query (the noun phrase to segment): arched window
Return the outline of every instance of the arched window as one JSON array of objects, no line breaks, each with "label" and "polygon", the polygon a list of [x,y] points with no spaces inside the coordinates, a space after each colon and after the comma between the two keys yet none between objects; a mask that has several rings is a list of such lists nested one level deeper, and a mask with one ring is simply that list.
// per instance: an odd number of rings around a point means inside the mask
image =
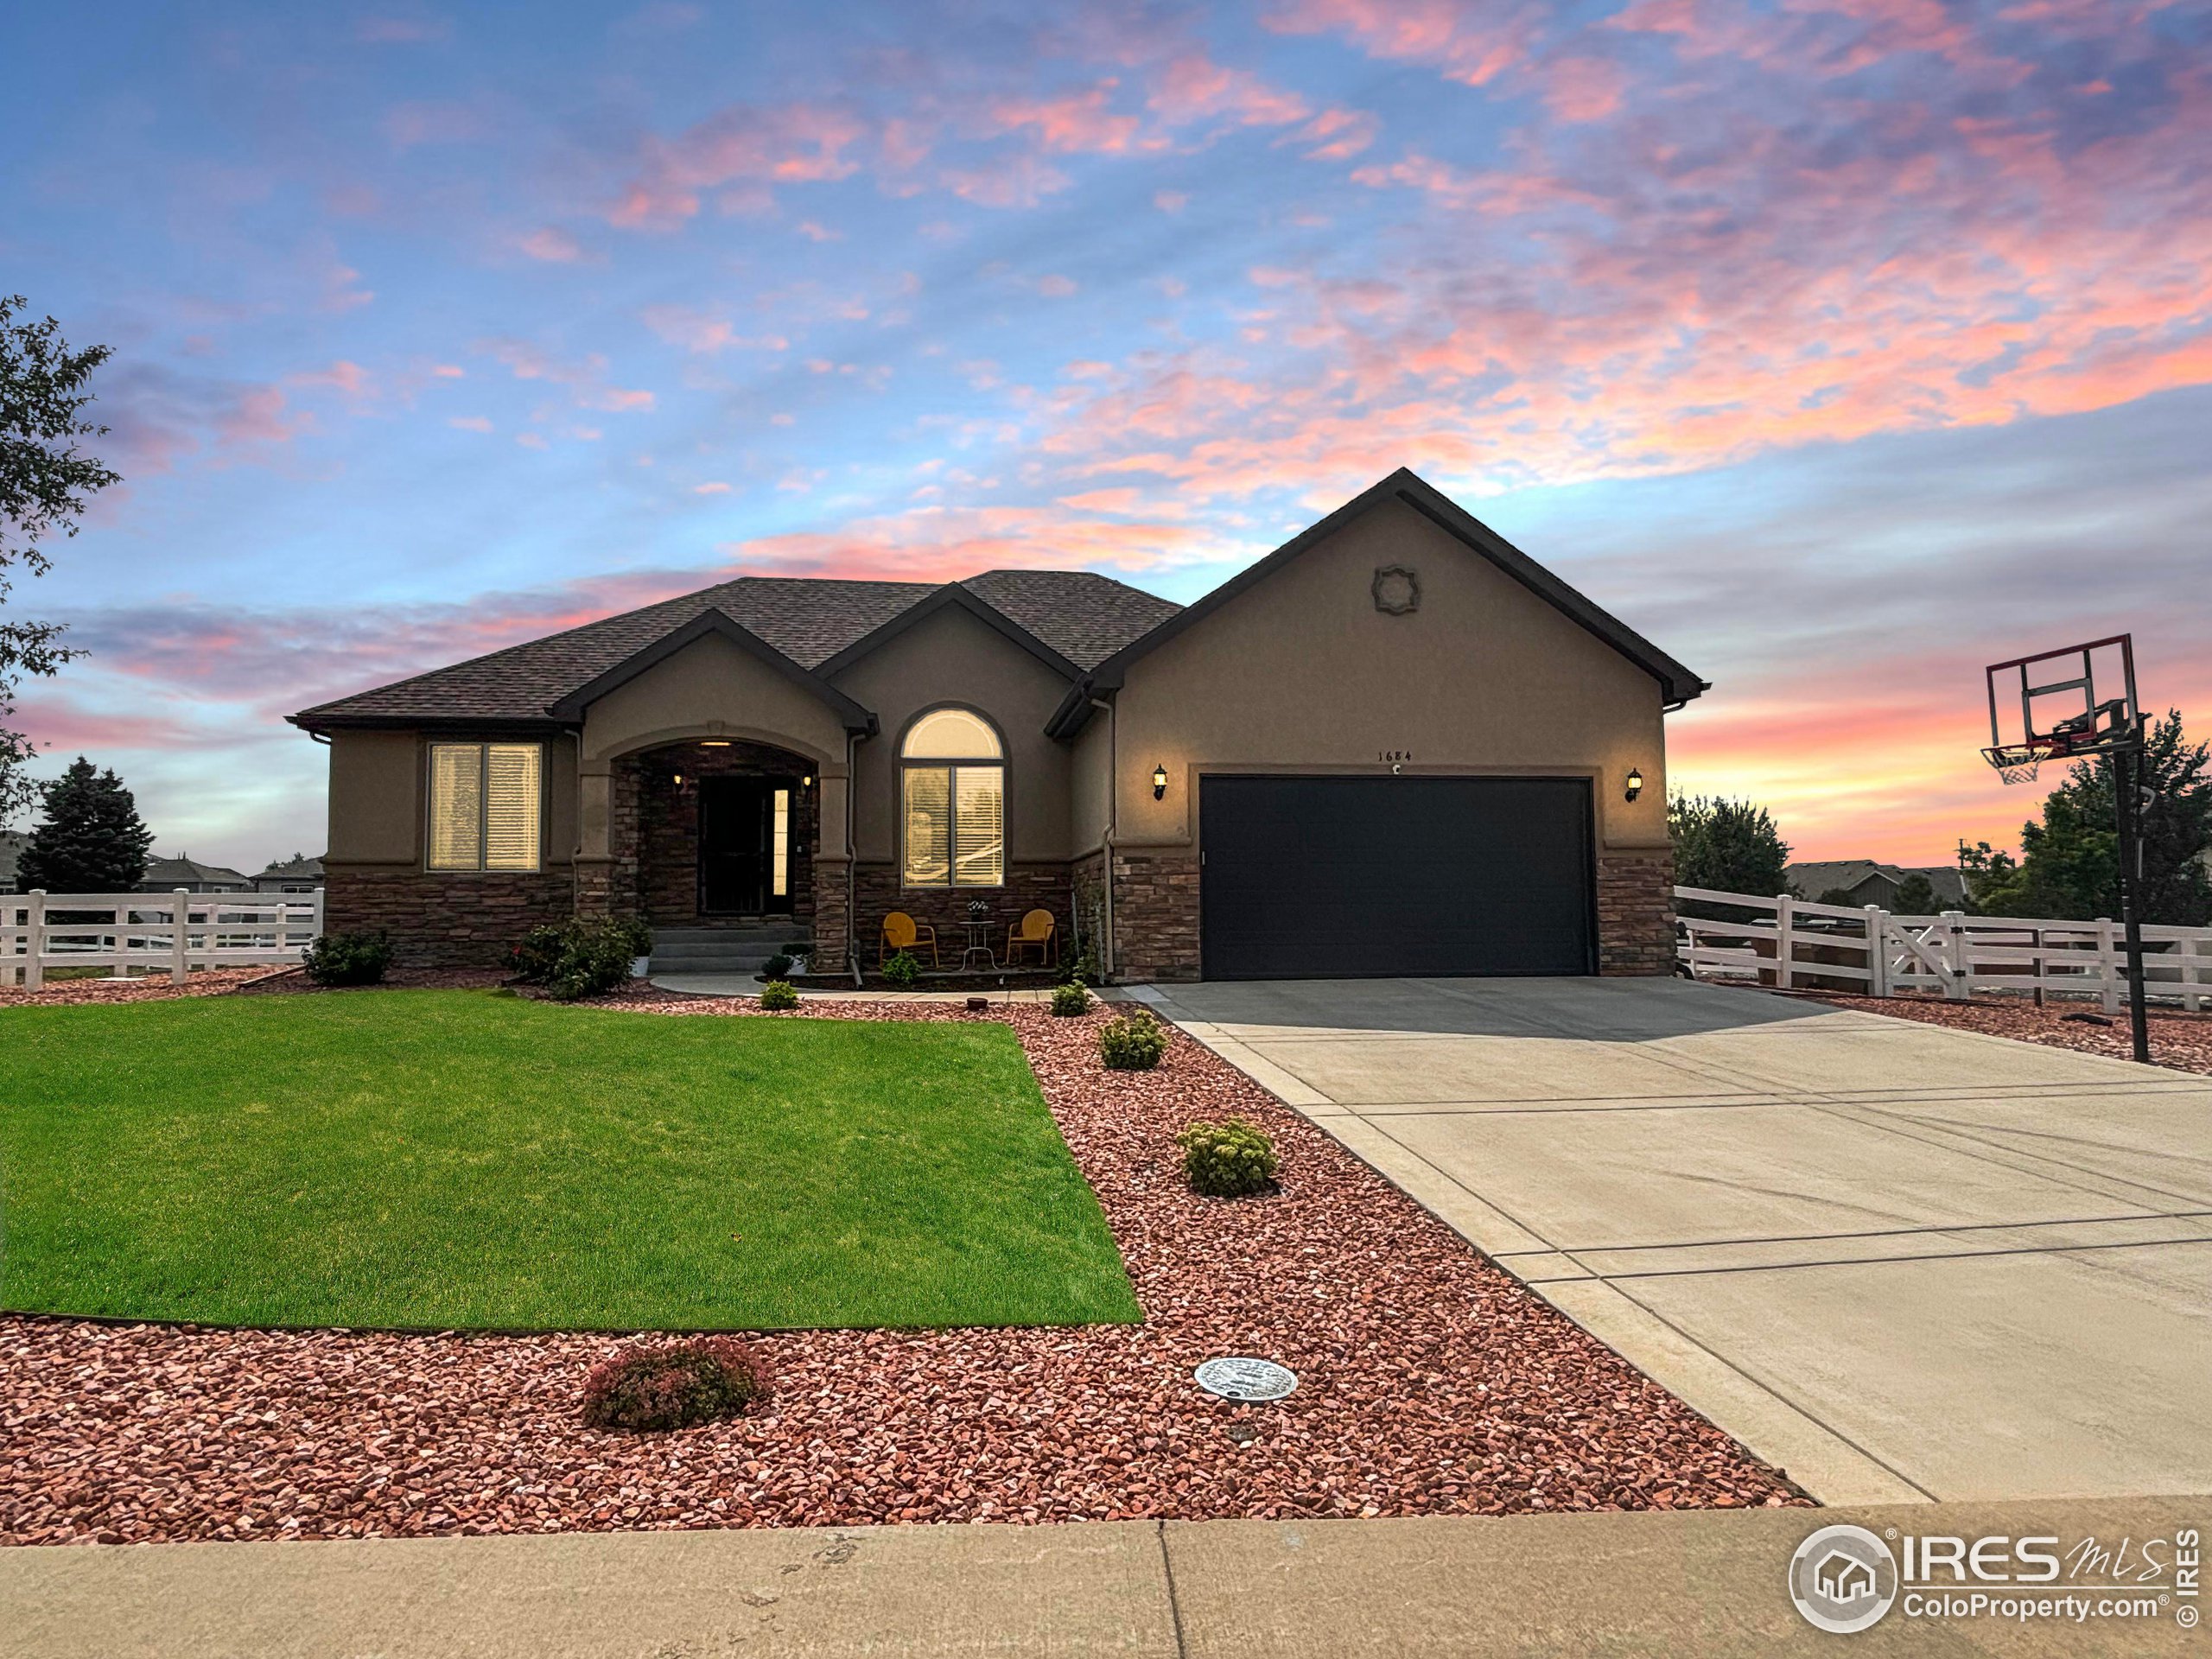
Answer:
[{"label": "arched window", "polygon": [[995,729],[975,712],[957,708],[942,708],[924,715],[909,728],[900,753],[900,798],[903,836],[902,885],[908,887],[1001,887],[1005,880],[1003,750]]}]

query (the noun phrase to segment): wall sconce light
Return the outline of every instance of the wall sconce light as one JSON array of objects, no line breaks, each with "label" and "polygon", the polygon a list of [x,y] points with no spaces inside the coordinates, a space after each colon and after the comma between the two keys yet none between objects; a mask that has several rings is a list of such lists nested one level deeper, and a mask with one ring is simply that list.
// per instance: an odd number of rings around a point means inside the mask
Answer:
[{"label": "wall sconce light", "polygon": [[1639,768],[1631,767],[1626,777],[1625,800],[1632,804],[1639,798],[1643,787],[1643,776]]},{"label": "wall sconce light", "polygon": [[811,787],[813,781],[811,773],[802,777],[802,787]]},{"label": "wall sconce light", "polygon": [[1153,791],[1155,801],[1164,799],[1168,782],[1168,775],[1164,765],[1156,765],[1152,775]]},{"label": "wall sconce light", "polygon": [[682,772],[678,772],[672,774],[671,781],[674,787],[680,791],[683,786],[684,779]]},{"label": "wall sconce light", "polygon": [[701,747],[730,747],[730,742],[727,740],[701,740]]}]

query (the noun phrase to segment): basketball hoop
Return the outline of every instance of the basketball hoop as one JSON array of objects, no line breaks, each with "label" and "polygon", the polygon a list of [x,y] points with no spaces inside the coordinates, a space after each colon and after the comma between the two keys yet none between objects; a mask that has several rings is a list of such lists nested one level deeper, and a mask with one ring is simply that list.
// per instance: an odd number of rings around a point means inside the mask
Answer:
[{"label": "basketball hoop", "polygon": [[2044,739],[2026,743],[1993,746],[1981,750],[1986,760],[1998,772],[2003,785],[2011,785],[2036,781],[2041,762],[2057,754],[2058,747]]},{"label": "basketball hoop", "polygon": [[2118,843],[2120,910],[2125,935],[2132,1048],[2135,1061],[2151,1061],[2139,890],[2142,879],[2139,798],[2147,763],[2145,723],[2139,706],[2131,636],[2124,633],[1989,665],[1986,671],[1991,743],[1980,752],[2006,785],[2034,780],[2042,761],[2104,759],[2111,769]]}]

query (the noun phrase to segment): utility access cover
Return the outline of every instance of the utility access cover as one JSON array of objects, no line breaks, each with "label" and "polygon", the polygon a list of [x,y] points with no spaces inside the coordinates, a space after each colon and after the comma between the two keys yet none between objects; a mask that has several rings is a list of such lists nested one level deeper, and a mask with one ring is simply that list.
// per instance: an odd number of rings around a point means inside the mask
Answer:
[{"label": "utility access cover", "polygon": [[1281,1399],[1291,1394],[1298,1385],[1297,1375],[1280,1364],[1256,1357],[1233,1357],[1211,1359],[1198,1366],[1193,1374],[1200,1388],[1220,1397],[1245,1402],[1266,1402]]}]

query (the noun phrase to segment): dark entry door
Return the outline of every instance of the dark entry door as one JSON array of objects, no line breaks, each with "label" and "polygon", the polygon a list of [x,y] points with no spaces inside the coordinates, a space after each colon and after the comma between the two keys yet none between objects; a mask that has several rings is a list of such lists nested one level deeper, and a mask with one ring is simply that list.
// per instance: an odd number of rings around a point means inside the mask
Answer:
[{"label": "dark entry door", "polygon": [[1212,776],[1202,779],[1201,956],[1206,978],[1579,975],[1594,972],[1592,806],[1586,779]]},{"label": "dark entry door", "polygon": [[709,915],[749,915],[791,911],[792,904],[787,881],[781,894],[773,891],[778,859],[776,795],[780,789],[790,799],[791,780],[758,778],[711,778],[701,779],[699,849],[701,910]]}]

